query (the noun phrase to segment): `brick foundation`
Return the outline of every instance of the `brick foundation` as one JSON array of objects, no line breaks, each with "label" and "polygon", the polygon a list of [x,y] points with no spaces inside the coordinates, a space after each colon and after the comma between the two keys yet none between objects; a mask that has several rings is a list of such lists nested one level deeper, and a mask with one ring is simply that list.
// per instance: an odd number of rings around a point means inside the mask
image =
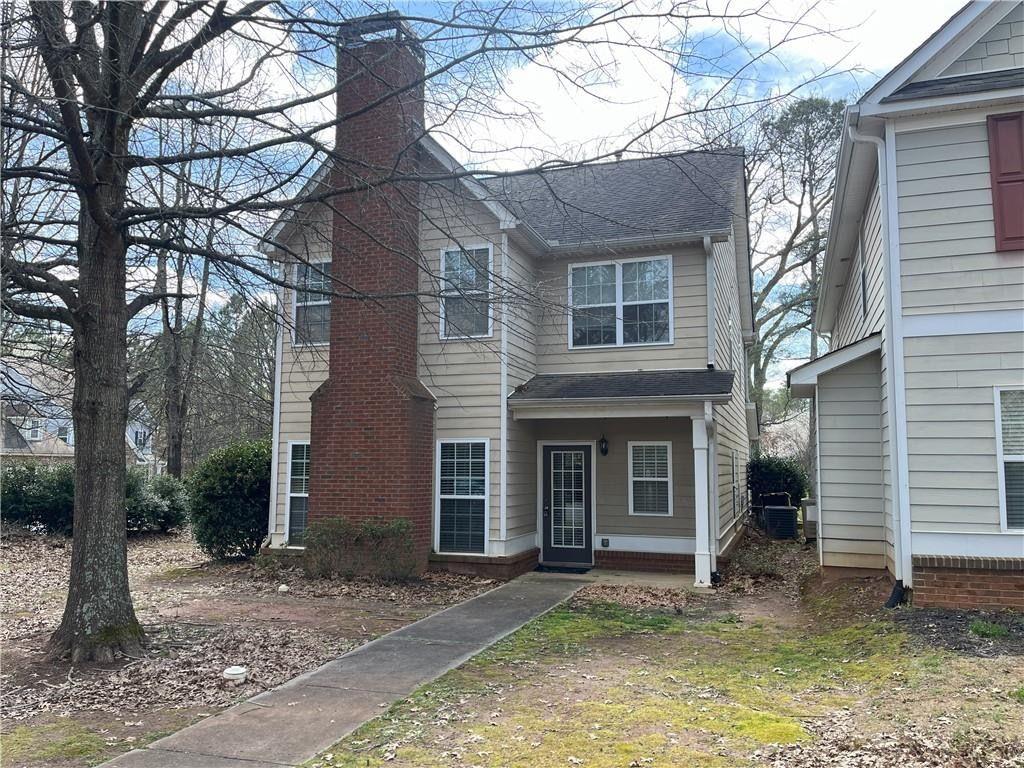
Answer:
[{"label": "brick foundation", "polygon": [[638,552],[614,551],[595,549],[595,566],[612,569],[655,572],[682,573],[695,573],[695,563],[693,554],[673,554]]},{"label": "brick foundation", "polygon": [[920,607],[935,607],[996,610],[1009,608],[1024,611],[1024,558],[996,558],[913,556],[913,605]]},{"label": "brick foundation", "polygon": [[482,557],[469,555],[431,554],[429,568],[435,571],[444,571],[473,576],[480,576],[504,580],[511,579],[534,570],[538,566],[539,549],[534,548],[518,554],[504,557]]}]

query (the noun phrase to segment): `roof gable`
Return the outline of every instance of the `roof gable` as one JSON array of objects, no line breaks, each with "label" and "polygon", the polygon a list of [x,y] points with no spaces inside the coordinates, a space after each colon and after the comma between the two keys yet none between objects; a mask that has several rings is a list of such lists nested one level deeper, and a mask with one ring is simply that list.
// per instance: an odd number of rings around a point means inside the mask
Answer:
[{"label": "roof gable", "polygon": [[[967,60],[962,57],[975,58],[983,48],[975,47],[992,32],[997,37],[1003,34],[1002,30],[993,31],[1007,20],[1015,18],[1014,14],[1021,13],[1022,2],[1015,2],[1008,12],[1004,3],[995,3],[984,0],[974,0],[962,8],[863,96],[858,103],[862,105],[881,104],[907,84],[933,80],[942,77],[968,73],[964,62],[964,72],[958,72],[957,62]],[[1016,66],[1011,58],[1008,67]],[[983,43],[984,49],[987,54],[987,43]],[[1012,28],[1005,31],[1012,33]]]}]

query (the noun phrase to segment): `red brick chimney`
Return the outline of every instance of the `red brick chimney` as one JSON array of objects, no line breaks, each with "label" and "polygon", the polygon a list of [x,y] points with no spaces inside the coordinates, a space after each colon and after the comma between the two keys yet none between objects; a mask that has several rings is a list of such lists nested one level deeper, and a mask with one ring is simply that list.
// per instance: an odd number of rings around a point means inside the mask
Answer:
[{"label": "red brick chimney", "polygon": [[391,178],[416,172],[420,150],[416,142],[423,128],[423,55],[419,44],[396,13],[356,19],[339,32],[336,161],[332,182],[336,189],[357,189],[334,197],[332,273],[335,291],[366,298],[332,297],[329,377],[312,397],[310,520],[341,516],[353,520],[407,518],[411,523],[420,566],[425,568],[431,543],[432,495],[433,401],[417,377],[417,343],[419,236],[418,188],[414,182],[393,183]]}]

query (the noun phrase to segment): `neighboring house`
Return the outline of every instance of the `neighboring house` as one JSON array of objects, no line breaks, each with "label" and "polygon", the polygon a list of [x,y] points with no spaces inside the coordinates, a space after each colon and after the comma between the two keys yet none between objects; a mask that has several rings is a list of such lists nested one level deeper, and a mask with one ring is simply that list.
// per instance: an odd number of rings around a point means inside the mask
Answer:
[{"label": "neighboring house", "polygon": [[885,569],[922,605],[1024,607],[1024,111],[1024,8],[1021,3],[973,2],[958,13],[847,111],[830,236],[823,268],[816,328],[830,338],[830,353],[789,373],[792,393],[816,399],[821,562],[826,567]]},{"label": "neighboring house", "polygon": [[[53,463],[73,460],[75,440],[71,406],[73,384],[65,372],[45,365],[23,361],[16,366],[7,363],[0,370],[0,440],[0,453],[5,460]],[[154,432],[153,421],[147,409],[140,403],[132,403],[125,437],[126,463],[130,466],[144,467],[150,475],[162,473],[163,465],[153,452]]]},{"label": "neighboring house", "polygon": [[[339,155],[359,159],[319,173],[311,188],[395,167],[424,179],[414,188],[341,195],[330,203],[281,220],[267,236],[298,292],[281,293],[289,323],[278,335],[270,547],[301,547],[307,524],[318,517],[408,517],[424,564],[480,572],[514,574],[538,565],[612,565],[695,572],[696,584],[709,585],[718,559],[736,541],[746,510],[745,472],[755,412],[747,402],[745,349],[753,339],[743,160],[740,150],[624,160],[482,182],[472,179],[430,136],[422,136],[423,102],[415,87],[366,111],[364,106],[423,75],[419,47],[400,23],[391,38],[343,45],[339,51],[339,112],[348,115],[337,136]],[[405,297],[356,300],[324,295],[332,278],[334,291]]]}]

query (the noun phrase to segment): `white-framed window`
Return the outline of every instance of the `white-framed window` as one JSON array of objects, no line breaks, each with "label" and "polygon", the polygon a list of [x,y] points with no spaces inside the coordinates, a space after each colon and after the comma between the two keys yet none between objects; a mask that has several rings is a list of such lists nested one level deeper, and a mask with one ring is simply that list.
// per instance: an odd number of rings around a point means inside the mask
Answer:
[{"label": "white-framed window", "polygon": [[488,444],[487,439],[463,439],[439,440],[437,446],[437,494],[436,547],[439,552],[485,554],[488,508]]},{"label": "white-framed window", "polygon": [[569,309],[569,348],[602,347],[672,343],[672,260],[670,256],[583,264],[568,265]]},{"label": "white-framed window", "polygon": [[288,522],[287,541],[290,546],[302,546],[308,521],[310,470],[310,443],[292,442],[289,446],[288,456],[287,515]]},{"label": "white-framed window", "polygon": [[669,517],[673,515],[672,463],[671,442],[630,441],[628,445],[629,501],[629,515]]},{"label": "white-framed window", "polygon": [[69,425],[62,425],[58,427],[57,433],[57,437],[64,442],[69,445],[73,444],[71,437],[71,431]]},{"label": "white-framed window", "polygon": [[490,245],[474,247],[447,249],[441,251],[441,314],[440,334],[442,339],[485,338],[492,335],[492,312],[491,291],[492,249]]},{"label": "white-framed window", "polygon": [[294,325],[293,344],[297,346],[328,345],[330,336],[330,295],[332,290],[331,277],[331,261],[306,263],[297,263],[295,278]]},{"label": "white-framed window", "polygon": [[996,436],[999,489],[1002,523],[1004,529],[1024,529],[1024,388],[1011,388],[995,387]]},{"label": "white-framed window", "polygon": [[42,435],[43,429],[42,420],[37,418],[33,418],[25,420],[25,431],[24,433],[27,440],[32,441],[38,441],[42,439]]}]

